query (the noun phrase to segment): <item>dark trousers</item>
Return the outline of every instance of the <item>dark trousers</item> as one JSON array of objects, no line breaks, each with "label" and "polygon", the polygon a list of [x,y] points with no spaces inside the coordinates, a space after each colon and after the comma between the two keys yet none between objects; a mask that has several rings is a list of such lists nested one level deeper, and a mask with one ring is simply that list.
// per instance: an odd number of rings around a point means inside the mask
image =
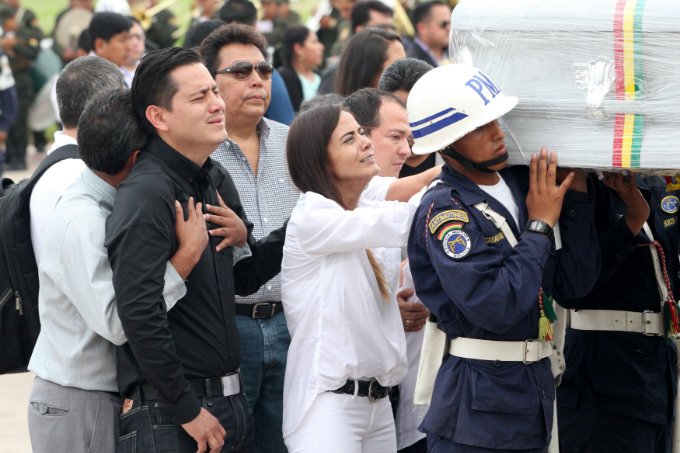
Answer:
[{"label": "dark trousers", "polygon": [[427,453],[427,440],[428,439],[424,438],[409,446],[402,449],[398,450],[398,453]]},{"label": "dark trousers", "polygon": [[33,88],[33,82],[29,72],[23,72],[14,76],[15,80],[18,102],[17,116],[13,124],[9,129],[6,144],[6,161],[9,163],[25,162],[26,149],[28,142],[28,112],[35,95]]},{"label": "dark trousers", "polygon": [[449,440],[429,433],[427,438],[428,444],[428,452],[431,453],[547,453],[547,447],[542,448],[515,450],[496,449],[492,449],[481,447],[470,446],[456,443]]},{"label": "dark trousers", "polygon": [[558,421],[560,448],[560,453],[665,453],[668,449],[672,424],[660,425],[609,411],[599,406],[595,400],[584,392],[580,392],[577,407],[568,407],[558,404]]},{"label": "dark trousers", "polygon": [[[135,401],[131,410],[120,416],[120,437],[116,453],[132,453],[136,452],[153,453],[195,453],[197,449],[197,442],[187,434],[181,426],[172,423],[167,404],[157,401]],[[222,452],[251,452],[254,438],[254,425],[252,417],[249,413],[248,404],[243,394],[226,397],[222,396],[210,398],[202,398],[202,406],[217,418],[227,432]]]}]

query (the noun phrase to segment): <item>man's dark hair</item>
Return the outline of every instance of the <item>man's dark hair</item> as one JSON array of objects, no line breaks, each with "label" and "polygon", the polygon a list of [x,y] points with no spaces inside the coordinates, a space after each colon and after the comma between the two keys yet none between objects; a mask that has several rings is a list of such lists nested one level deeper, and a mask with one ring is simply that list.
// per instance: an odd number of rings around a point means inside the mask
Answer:
[{"label": "man's dark hair", "polygon": [[113,37],[123,32],[129,31],[132,25],[132,21],[131,21],[123,15],[111,12],[97,12],[92,18],[88,29],[93,49],[97,38],[108,42]]},{"label": "man's dark hair", "polygon": [[94,56],[84,56],[74,60],[66,65],[59,76],[56,83],[56,91],[60,117],[64,128],[73,128],[77,127],[79,119],[88,101],[99,91],[111,89],[122,89],[125,85],[123,75],[115,65],[106,59]]},{"label": "man's dark hair", "polygon": [[148,134],[156,135],[156,130],[146,117],[146,108],[152,105],[170,110],[172,106],[172,99],[179,89],[170,74],[178,67],[201,63],[201,57],[195,49],[186,49],[174,47],[151,51],[143,57],[136,71],[131,88],[131,94],[134,111],[138,120]]},{"label": "man's dark hair", "polygon": [[255,25],[257,18],[257,10],[253,3],[248,0],[228,0],[221,8],[218,13],[218,18],[228,24],[235,23],[243,24],[252,26]]},{"label": "man's dark hair", "polygon": [[394,62],[387,67],[381,76],[379,83],[379,89],[393,93],[399,90],[410,92],[415,84],[422,76],[433,68],[431,65],[419,59],[413,58],[405,58]]},{"label": "man's dark hair", "polygon": [[419,23],[429,20],[431,15],[431,11],[433,7],[438,5],[449,6],[442,1],[437,0],[433,0],[417,4],[413,11],[411,15],[411,20],[415,29]]},{"label": "man's dark hair", "polygon": [[291,125],[288,134],[286,146],[286,154],[290,176],[293,182],[301,192],[312,191],[343,205],[338,189],[333,184],[329,173],[328,148],[331,137],[338,124],[342,107],[335,105],[326,105],[309,110],[298,115]]},{"label": "man's dark hair", "polygon": [[287,28],[284,34],[279,52],[284,65],[292,66],[294,53],[294,46],[297,44],[303,45],[306,40],[311,33],[310,29],[303,25],[292,25]]},{"label": "man's dark hair", "polygon": [[374,88],[364,88],[355,92],[346,98],[342,106],[353,114],[358,123],[370,134],[370,130],[379,126],[379,113],[381,105],[386,102],[392,102],[405,107],[402,101],[398,98],[390,93]]},{"label": "man's dark hair", "polygon": [[335,81],[336,92],[341,95],[346,96],[362,88],[374,86],[377,82],[383,66],[387,59],[387,48],[395,41],[402,42],[398,34],[381,28],[369,27],[354,35],[349,39],[341,55]]},{"label": "man's dark hair", "polygon": [[133,152],[142,148],[145,144],[146,138],[133,113],[130,92],[124,89],[101,91],[91,98],[84,110],[79,121],[77,139],[81,158],[90,169],[112,175],[120,173],[129,157]]},{"label": "man's dark hair", "polygon": [[0,23],[4,23],[7,20],[15,17],[17,12],[17,9],[11,6],[7,5],[0,5]]},{"label": "man's dark hair", "polygon": [[351,27],[352,33],[356,33],[358,27],[367,25],[370,19],[370,12],[373,11],[386,15],[393,16],[394,12],[393,9],[384,4],[382,1],[376,0],[367,0],[365,1],[359,1],[352,7],[351,14]]},{"label": "man's dark hair", "polygon": [[89,31],[86,27],[79,35],[77,43],[78,49],[82,49],[84,52],[89,53],[93,50],[93,45],[92,41],[90,37]]},{"label": "man's dark hair", "polygon": [[204,39],[215,30],[224,25],[223,21],[215,19],[208,20],[194,23],[189,29],[186,34],[183,47],[186,48],[199,48]]},{"label": "man's dark hair", "polygon": [[221,27],[214,31],[206,38],[203,41],[200,48],[200,53],[205,64],[213,77],[215,77],[219,62],[219,52],[224,46],[235,43],[255,46],[262,54],[266,59],[266,40],[262,35],[251,27],[246,25],[233,23]]}]

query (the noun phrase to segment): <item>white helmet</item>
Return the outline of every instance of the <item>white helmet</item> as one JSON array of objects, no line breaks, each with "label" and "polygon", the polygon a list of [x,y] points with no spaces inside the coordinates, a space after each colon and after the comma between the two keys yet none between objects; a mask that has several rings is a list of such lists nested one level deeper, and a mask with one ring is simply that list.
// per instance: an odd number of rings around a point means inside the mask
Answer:
[{"label": "white helmet", "polygon": [[441,150],[477,128],[498,119],[516,106],[518,99],[512,96],[507,96],[480,70],[472,66],[463,64],[451,64],[434,68],[422,76],[413,87],[409,94],[407,101],[408,118],[414,139],[413,153],[421,155]]}]

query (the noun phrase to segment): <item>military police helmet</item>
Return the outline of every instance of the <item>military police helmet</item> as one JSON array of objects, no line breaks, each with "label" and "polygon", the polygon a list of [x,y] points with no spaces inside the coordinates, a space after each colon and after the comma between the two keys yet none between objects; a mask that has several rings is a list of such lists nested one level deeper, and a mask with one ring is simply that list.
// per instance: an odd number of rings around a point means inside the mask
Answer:
[{"label": "military police helmet", "polygon": [[477,128],[499,118],[514,108],[519,100],[515,97],[506,95],[480,70],[470,65],[462,64],[451,64],[435,68],[423,75],[415,84],[409,94],[407,102],[408,117],[414,140],[413,153],[421,155],[441,150]]}]

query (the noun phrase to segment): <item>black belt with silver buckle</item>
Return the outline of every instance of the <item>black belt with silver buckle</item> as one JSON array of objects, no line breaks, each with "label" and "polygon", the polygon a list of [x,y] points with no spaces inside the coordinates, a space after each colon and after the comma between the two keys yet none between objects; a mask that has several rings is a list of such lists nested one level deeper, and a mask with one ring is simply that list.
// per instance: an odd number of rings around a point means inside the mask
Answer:
[{"label": "black belt with silver buckle", "polygon": [[356,380],[348,379],[344,385],[336,390],[332,390],[333,393],[344,394],[355,394],[355,382],[358,382],[358,388],[357,395],[363,397],[368,397],[370,402],[374,402],[389,395],[390,391],[390,387],[383,387],[374,377],[368,381]]},{"label": "black belt with silver buckle", "polygon": [[[211,398],[221,396],[229,396],[240,393],[241,389],[239,372],[233,372],[221,377],[216,378],[198,379],[190,379],[188,381],[196,397],[200,398],[205,397]],[[160,393],[154,386],[148,383],[141,383],[134,388],[130,395],[125,395],[130,399],[144,401],[161,399]]]},{"label": "black belt with silver buckle", "polygon": [[235,314],[243,316],[248,316],[254,319],[267,319],[272,317],[276,314],[283,311],[283,307],[282,302],[279,301],[275,302],[263,302],[252,304],[236,304]]}]

